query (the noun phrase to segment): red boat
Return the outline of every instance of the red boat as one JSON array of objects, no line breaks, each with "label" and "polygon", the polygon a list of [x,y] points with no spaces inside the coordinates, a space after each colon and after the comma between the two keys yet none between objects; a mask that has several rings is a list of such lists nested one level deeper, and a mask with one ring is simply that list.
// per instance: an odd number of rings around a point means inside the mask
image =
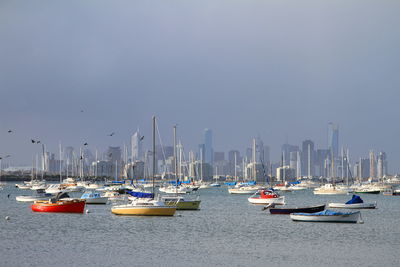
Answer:
[{"label": "red boat", "polygon": [[31,207],[32,211],[37,212],[53,212],[74,213],[84,213],[85,204],[85,200],[75,199],[71,200],[60,200],[56,201],[52,200],[46,201],[35,201],[32,205]]}]

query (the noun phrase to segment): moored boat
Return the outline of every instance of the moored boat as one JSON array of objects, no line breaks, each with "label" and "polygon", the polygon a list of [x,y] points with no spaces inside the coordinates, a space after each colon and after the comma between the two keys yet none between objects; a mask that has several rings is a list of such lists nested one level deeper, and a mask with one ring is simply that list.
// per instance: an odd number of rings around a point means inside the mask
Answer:
[{"label": "moored boat", "polygon": [[364,203],[364,201],[358,196],[353,194],[352,199],[351,199],[345,203],[330,203],[327,205],[331,208],[338,208],[357,209],[375,209],[377,205],[375,201],[375,203]]},{"label": "moored boat", "polygon": [[161,198],[167,206],[176,206],[177,211],[178,210],[199,210],[201,201],[200,199],[190,199],[186,197],[180,196],[163,196]]},{"label": "moored boat", "polygon": [[272,204],[284,205],[285,203],[284,198],[286,197],[280,195],[272,190],[260,190],[252,196],[248,198],[248,200],[250,203],[257,204]]},{"label": "moored boat", "polygon": [[319,205],[317,206],[302,207],[300,208],[296,207],[292,208],[273,208],[275,207],[268,208],[271,214],[281,214],[300,213],[313,213],[322,211],[325,209],[325,205]]},{"label": "moored boat", "polygon": [[81,196],[81,200],[82,199],[86,201],[86,204],[107,204],[108,200],[108,197],[102,196],[101,195],[101,194],[97,192],[93,192],[87,191]]},{"label": "moored boat", "polygon": [[359,220],[361,214],[360,211],[352,212],[337,212],[329,210],[325,210],[325,211],[314,213],[292,213],[291,212],[290,217],[293,221],[316,222],[320,222],[351,223],[357,223]]},{"label": "moored boat", "polygon": [[56,200],[52,199],[54,200],[42,201],[35,201],[32,205],[31,207],[32,211],[37,212],[47,212],[68,213],[82,213],[84,212],[85,204],[85,200],[71,199],[73,200]]}]

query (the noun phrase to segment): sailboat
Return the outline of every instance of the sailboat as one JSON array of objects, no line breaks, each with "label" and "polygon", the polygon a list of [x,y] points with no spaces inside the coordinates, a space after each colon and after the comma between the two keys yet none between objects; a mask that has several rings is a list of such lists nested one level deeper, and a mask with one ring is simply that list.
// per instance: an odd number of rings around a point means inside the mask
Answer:
[{"label": "sailboat", "polygon": [[152,168],[153,172],[152,185],[152,193],[146,198],[137,198],[133,200],[129,204],[113,206],[111,209],[111,213],[118,215],[123,215],[146,216],[173,216],[176,211],[176,206],[167,206],[164,201],[154,198],[154,182],[156,165],[156,160],[155,153],[156,155],[155,142],[156,119],[153,115],[153,154],[152,152],[153,160],[153,164]]},{"label": "sailboat", "polygon": [[[176,206],[177,210],[198,210],[200,206],[201,201],[198,195],[195,199],[184,196],[178,196],[179,193],[178,190],[186,189],[190,189],[191,192],[193,190],[192,189],[188,187],[183,187],[178,185],[179,183],[180,172],[177,163],[177,150],[176,143],[177,145],[176,138],[176,126],[175,124],[173,133],[174,135],[174,162],[176,181],[176,185],[174,186],[176,191],[174,196],[163,196],[162,199],[165,203],[166,205],[171,206]],[[180,157],[180,162],[181,160],[181,155]]]}]

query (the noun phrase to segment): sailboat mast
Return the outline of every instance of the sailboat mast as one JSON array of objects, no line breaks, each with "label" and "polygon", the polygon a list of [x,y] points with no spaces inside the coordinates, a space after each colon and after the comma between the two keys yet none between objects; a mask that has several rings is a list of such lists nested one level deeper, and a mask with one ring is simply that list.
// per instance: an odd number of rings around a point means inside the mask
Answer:
[{"label": "sailboat mast", "polygon": [[256,140],[257,139],[253,138],[253,152],[252,150],[253,154],[253,179],[256,180]]},{"label": "sailboat mast", "polygon": [[234,167],[234,171],[235,181],[239,180],[237,178],[237,153],[235,150],[234,158],[234,162],[235,166]]},{"label": "sailboat mast", "polygon": [[154,192],[155,186],[154,182],[155,176],[156,163],[155,159],[156,159],[155,155],[156,151],[155,149],[156,135],[155,131],[156,125],[156,118],[157,117],[153,116],[153,151],[152,156],[153,160],[152,165],[152,172],[153,176],[152,183],[152,193],[154,197]]},{"label": "sailboat mast", "polygon": [[60,179],[60,183],[62,183],[62,152],[61,141],[59,144],[59,160],[60,160],[59,165],[60,171],[59,169]]}]

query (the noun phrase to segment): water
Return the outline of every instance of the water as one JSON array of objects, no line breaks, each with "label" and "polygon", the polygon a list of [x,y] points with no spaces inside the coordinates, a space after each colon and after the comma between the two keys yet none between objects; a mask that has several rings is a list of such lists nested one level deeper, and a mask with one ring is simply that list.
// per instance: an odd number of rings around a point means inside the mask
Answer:
[{"label": "water", "polygon": [[[33,213],[30,209],[30,204],[15,202],[15,196],[29,191],[16,190],[11,184],[0,192],[0,266],[47,266],[62,265],[71,266],[86,265],[109,266],[113,265],[132,266],[228,266],[330,266],[359,265],[368,266],[400,266],[400,226],[399,221],[400,197],[377,195],[361,195],[365,202],[378,201],[378,210],[362,210],[363,224],[337,224],[292,222],[287,215],[273,215],[261,210],[262,206],[251,205],[243,195],[229,195],[226,188],[206,189],[200,192],[202,201],[201,211],[178,211],[175,217],[121,217],[111,214],[110,205],[102,206],[88,206],[89,214],[69,214]],[[304,205],[347,201],[352,196],[314,196],[311,190],[285,193],[287,203],[300,206]],[[10,220],[6,221],[4,216],[10,216]]]}]

